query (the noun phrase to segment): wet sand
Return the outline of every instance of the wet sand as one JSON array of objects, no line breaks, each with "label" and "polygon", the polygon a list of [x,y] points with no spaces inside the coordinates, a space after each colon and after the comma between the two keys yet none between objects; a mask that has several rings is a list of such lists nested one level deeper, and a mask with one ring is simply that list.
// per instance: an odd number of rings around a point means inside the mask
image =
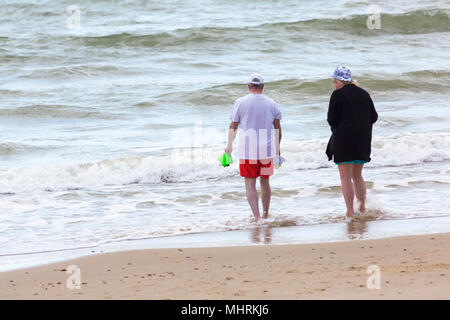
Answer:
[{"label": "wet sand", "polygon": [[[0,299],[450,299],[450,233],[340,242],[291,245],[268,245],[210,248],[182,248],[136,250],[99,254],[42,266],[0,273]],[[66,272],[70,265],[79,265],[81,278],[81,289],[68,290],[66,282],[70,275]],[[372,264],[380,268],[380,289],[369,289],[366,284],[370,275],[367,270]],[[375,287],[377,282],[371,282]]]}]

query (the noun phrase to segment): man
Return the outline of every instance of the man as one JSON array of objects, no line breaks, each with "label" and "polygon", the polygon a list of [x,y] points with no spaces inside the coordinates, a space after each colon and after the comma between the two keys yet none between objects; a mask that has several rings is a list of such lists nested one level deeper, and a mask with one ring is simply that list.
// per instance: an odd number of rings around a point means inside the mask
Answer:
[{"label": "man", "polygon": [[233,143],[236,135],[237,128],[239,131],[239,141],[238,154],[240,175],[245,178],[246,196],[254,216],[254,221],[259,222],[261,218],[258,201],[258,194],[256,188],[256,181],[259,176],[262,196],[263,213],[262,218],[267,218],[269,214],[269,210],[271,195],[271,190],[269,181],[269,177],[273,174],[273,160],[275,153],[280,156],[281,127],[280,123],[281,117],[281,113],[275,102],[271,99],[262,94],[264,86],[264,80],[260,75],[255,74],[250,77],[248,84],[249,94],[236,100],[231,116],[231,122],[228,134],[228,142],[225,152],[231,155]]}]

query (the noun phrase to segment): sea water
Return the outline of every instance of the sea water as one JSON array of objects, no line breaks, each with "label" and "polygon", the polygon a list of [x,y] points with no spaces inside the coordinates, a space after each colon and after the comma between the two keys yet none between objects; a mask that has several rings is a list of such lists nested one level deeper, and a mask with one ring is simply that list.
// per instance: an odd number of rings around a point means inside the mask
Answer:
[{"label": "sea water", "polygon": [[[333,90],[331,75],[336,66],[349,65],[358,84],[371,94],[380,117],[373,130],[372,160],[364,170],[368,191],[369,220],[391,220],[450,216],[450,5],[448,1],[265,1],[261,2],[197,0],[147,1],[49,1],[9,0],[0,2],[0,243],[0,255],[6,255],[87,247],[121,240],[254,229],[237,162],[226,168],[218,166],[217,157],[223,153],[233,101],[247,93],[246,81],[251,73],[260,72],[266,81],[264,93],[277,102],[283,115],[281,153],[286,160],[272,178],[271,217],[265,222],[268,226],[283,227],[343,223],[345,210],[336,166],[326,158],[325,151],[330,132],[326,119],[329,98]],[[371,19],[379,19],[379,25],[370,24]]]}]

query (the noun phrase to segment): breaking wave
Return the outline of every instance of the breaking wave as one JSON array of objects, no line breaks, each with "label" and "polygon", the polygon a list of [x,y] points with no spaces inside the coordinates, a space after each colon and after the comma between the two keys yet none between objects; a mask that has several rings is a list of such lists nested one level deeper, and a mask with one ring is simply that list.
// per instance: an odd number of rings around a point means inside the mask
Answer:
[{"label": "breaking wave", "polygon": [[[216,157],[221,151],[221,147],[213,148],[209,147],[204,149],[196,148],[192,149],[188,148],[173,154],[159,157],[153,156],[145,156],[128,158],[110,159],[92,163],[44,166],[17,168],[0,171],[0,193],[6,194],[39,190],[46,191],[55,191],[99,188],[106,186],[137,184],[183,183],[211,180],[218,180],[239,174],[236,165],[225,168],[219,167]],[[400,166],[450,160],[450,133],[440,133],[400,134],[384,137],[375,137],[372,144],[372,160],[367,167]],[[328,139],[314,139],[310,140],[283,141],[283,155],[287,160],[283,167],[283,171],[288,172],[292,170],[307,170],[334,167],[333,163],[329,161],[324,153]]]}]

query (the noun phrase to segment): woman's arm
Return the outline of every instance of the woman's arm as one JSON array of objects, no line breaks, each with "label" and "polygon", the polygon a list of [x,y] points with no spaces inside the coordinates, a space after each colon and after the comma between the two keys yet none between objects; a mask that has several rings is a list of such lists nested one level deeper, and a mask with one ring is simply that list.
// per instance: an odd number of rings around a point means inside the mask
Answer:
[{"label": "woman's arm", "polygon": [[330,126],[332,127],[336,126],[339,122],[339,114],[337,96],[336,92],[337,91],[333,92],[330,99],[328,112],[327,116],[327,120]]},{"label": "woman's arm", "polygon": [[378,118],[378,115],[374,106],[374,104],[369,94],[368,96],[369,100],[370,114],[372,124],[376,122]]}]

